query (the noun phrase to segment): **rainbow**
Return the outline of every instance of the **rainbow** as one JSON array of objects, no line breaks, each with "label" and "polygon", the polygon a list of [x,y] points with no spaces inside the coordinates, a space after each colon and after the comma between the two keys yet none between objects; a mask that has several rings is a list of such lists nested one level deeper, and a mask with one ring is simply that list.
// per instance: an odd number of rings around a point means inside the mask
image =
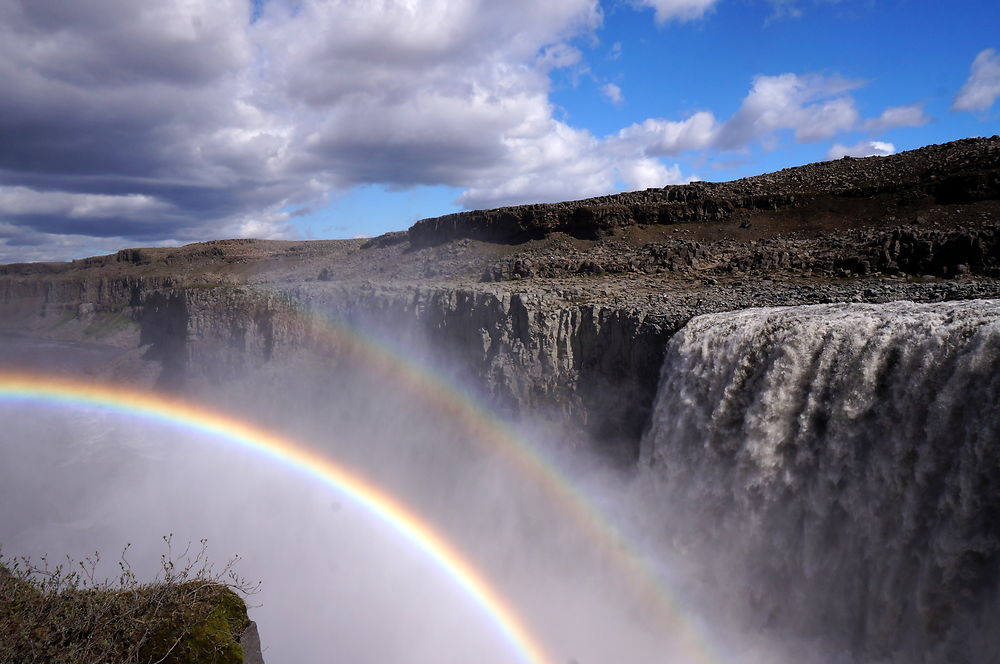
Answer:
[{"label": "rainbow", "polygon": [[348,324],[326,316],[309,307],[303,299],[278,291],[278,304],[300,319],[306,332],[311,334],[320,349],[347,349],[364,359],[367,367],[381,372],[402,387],[455,422],[459,422],[472,434],[471,438],[499,450],[512,466],[533,479],[603,550],[631,582],[634,588],[655,610],[661,625],[682,641],[685,650],[693,661],[711,664],[727,659],[717,652],[702,628],[690,619],[658,573],[628,543],[619,531],[560,470],[534,447],[523,440],[507,425],[474,399],[473,395],[387,345],[363,334]]},{"label": "rainbow", "polygon": [[393,498],[348,470],[288,439],[220,413],[211,411],[185,401],[135,389],[89,383],[65,377],[22,372],[0,371],[0,401],[27,401],[64,406],[89,406],[124,415],[151,420],[209,435],[280,462],[340,492],[367,510],[424,553],[461,587],[490,618],[522,660],[531,664],[548,664],[552,662],[538,641],[494,588],[455,548],[429,525]]}]

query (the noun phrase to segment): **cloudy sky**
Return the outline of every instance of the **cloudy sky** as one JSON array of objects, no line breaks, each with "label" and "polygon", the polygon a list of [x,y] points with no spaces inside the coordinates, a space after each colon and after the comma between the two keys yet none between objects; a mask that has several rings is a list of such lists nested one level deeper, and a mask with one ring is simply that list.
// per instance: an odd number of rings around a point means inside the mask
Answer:
[{"label": "cloudy sky", "polygon": [[505,204],[562,200],[700,179],[720,181],[839,156],[885,154],[967,136],[1000,134],[1000,3],[991,0],[470,0],[0,0],[0,262],[76,258],[133,246],[169,245],[222,237],[345,238],[403,229],[420,217]]}]

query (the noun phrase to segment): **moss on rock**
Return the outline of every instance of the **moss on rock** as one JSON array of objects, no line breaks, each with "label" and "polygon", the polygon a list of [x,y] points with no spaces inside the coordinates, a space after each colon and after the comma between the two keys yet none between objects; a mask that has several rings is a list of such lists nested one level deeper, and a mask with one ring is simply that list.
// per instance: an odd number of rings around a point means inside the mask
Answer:
[{"label": "moss on rock", "polygon": [[250,622],[247,613],[246,606],[242,599],[227,587],[201,582],[191,582],[178,587],[186,601],[175,607],[170,616],[154,634],[141,661],[161,661],[165,664],[241,664],[245,655],[238,639]]},{"label": "moss on rock", "polygon": [[226,585],[202,580],[179,583],[152,583],[123,589],[62,587],[54,590],[28,576],[0,569],[0,661],[10,664],[101,662],[107,664],[242,664],[245,655],[238,639],[250,623],[244,601]]}]

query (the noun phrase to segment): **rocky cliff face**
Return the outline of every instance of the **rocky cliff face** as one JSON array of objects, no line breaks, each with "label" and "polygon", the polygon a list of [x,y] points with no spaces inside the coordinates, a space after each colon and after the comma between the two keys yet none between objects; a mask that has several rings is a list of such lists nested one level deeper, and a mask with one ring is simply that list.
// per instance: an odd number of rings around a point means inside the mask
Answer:
[{"label": "rocky cliff face", "polygon": [[435,366],[478,391],[493,408],[508,415],[543,412],[571,434],[586,434],[616,457],[635,458],[637,441],[646,422],[665,342],[684,319],[659,312],[592,303],[571,304],[548,292],[513,292],[484,288],[463,289],[316,284],[283,290],[265,290],[241,287],[155,290],[140,297],[141,304],[131,310],[147,358],[161,363],[160,385],[178,386],[188,383],[226,383],[268,363],[279,366],[305,351],[325,355],[338,352],[337,345],[360,336],[375,340],[390,353],[425,352]]},{"label": "rocky cliff face", "polygon": [[489,405],[505,415],[541,415],[567,433],[567,438],[590,441],[616,459],[635,461],[639,439],[648,422],[667,340],[692,317],[701,313],[780,303],[789,304],[846,300],[883,302],[898,299],[931,301],[1000,294],[998,287],[977,281],[851,282],[818,285],[784,282],[693,284],[683,294],[633,281],[626,290],[547,286],[484,284],[455,287],[365,283],[319,283],[288,285],[243,285],[179,286],[169,279],[127,279],[7,286],[5,323],[62,338],[108,341],[141,351],[138,360],[156,369],[150,376],[160,387],[179,388],[192,384],[224,385],[269,364],[279,367],[304,353],[328,354],[339,333],[365,335],[402,354],[415,350],[428,352],[433,364],[480,393]]},{"label": "rocky cliff face", "polygon": [[640,433],[647,425],[666,341],[693,315],[752,307],[829,302],[935,301],[1000,296],[1000,138],[964,140],[884,158],[844,159],[721,184],[697,183],[569,203],[473,212],[419,222],[408,231],[368,240],[310,242],[218,241],[178,248],[134,249],[70,263],[0,266],[0,328],[64,339],[100,342],[132,351],[115,369],[127,377],[133,364],[143,364],[142,378],[167,386],[236,380],[253,367],[284,362],[299,352],[318,349],[323,333],[309,313],[331,318],[392,343],[419,345],[484,396],[491,406],[505,413],[543,413],[555,423],[593,439],[617,456],[635,460]]}]

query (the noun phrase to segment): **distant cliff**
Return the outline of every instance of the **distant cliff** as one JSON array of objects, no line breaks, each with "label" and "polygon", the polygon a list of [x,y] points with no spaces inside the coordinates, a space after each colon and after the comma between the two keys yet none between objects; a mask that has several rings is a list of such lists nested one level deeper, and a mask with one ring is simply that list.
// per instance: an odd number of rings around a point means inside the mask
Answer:
[{"label": "distant cliff", "polygon": [[909,206],[926,198],[938,204],[967,204],[1000,198],[1000,137],[969,139],[876,159],[845,158],[725,183],[698,182],[556,204],[536,204],[460,213],[419,221],[409,231],[409,241],[421,246],[463,238],[472,238],[497,242],[522,242],[558,232],[585,239],[596,239],[619,228],[635,225],[663,225],[697,222],[747,222],[759,216],[812,218],[815,223],[831,216],[854,217],[852,224],[883,218],[895,208]]},{"label": "distant cliff", "polygon": [[617,458],[635,461],[641,432],[647,427],[666,341],[694,315],[759,306],[837,302],[937,301],[1000,296],[1000,137],[959,141],[882,158],[842,159],[721,184],[697,183],[568,203],[472,212],[418,222],[409,231],[367,240],[304,242],[224,240],[177,248],[133,249],[68,263],[0,266],[0,327],[8,331],[113,345],[123,352],[113,371],[176,387],[191,381],[225,382],[256,366],[279,363],[316,345],[320,331],[302,310],[426,347],[474,386],[494,408],[507,413],[544,412]]}]

